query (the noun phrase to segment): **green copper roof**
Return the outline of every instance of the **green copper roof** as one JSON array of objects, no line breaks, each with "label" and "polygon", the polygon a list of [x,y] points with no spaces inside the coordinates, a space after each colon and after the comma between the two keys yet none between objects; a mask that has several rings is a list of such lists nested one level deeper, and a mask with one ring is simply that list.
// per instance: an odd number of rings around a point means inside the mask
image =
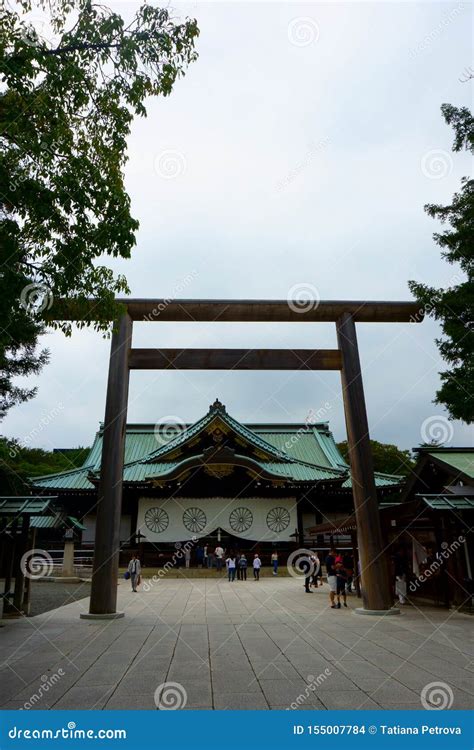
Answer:
[{"label": "green copper roof", "polygon": [[428,506],[434,510],[474,510],[474,496],[461,496],[450,494],[448,495],[422,495],[416,496],[421,498]]},{"label": "green copper roof", "polygon": [[474,449],[467,449],[458,451],[449,449],[447,450],[429,451],[429,455],[471,478],[474,479]]},{"label": "green copper roof", "polygon": [[15,515],[31,515],[48,513],[52,512],[50,508],[52,501],[58,498],[53,497],[13,496],[15,497],[0,497],[0,515],[6,516]]},{"label": "green copper roof", "polygon": [[[202,458],[199,447],[193,455],[192,441],[215,420],[219,420],[241,441],[241,445],[251,447],[251,461],[268,475],[294,482],[343,481],[342,488],[351,488],[349,469],[338,449],[327,423],[311,424],[279,424],[243,425],[228,414],[220,403],[216,402],[202,419],[190,425],[179,425],[179,434],[167,438],[168,429],[156,436],[156,425],[127,425],[125,445],[124,481],[130,483],[141,483],[153,479],[164,479],[179,468],[184,470],[191,457],[197,460]],[[99,477],[103,433],[99,430],[83,467],[52,475],[36,477],[31,481],[36,488],[78,492],[95,490],[94,481]],[[376,475],[377,487],[400,484],[401,478],[387,475]],[[183,449],[189,441],[187,456]]]}]

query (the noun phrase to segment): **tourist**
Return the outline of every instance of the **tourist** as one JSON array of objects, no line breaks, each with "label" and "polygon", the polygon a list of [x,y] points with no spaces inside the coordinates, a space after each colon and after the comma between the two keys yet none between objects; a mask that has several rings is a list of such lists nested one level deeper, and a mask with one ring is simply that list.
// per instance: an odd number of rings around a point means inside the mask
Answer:
[{"label": "tourist", "polygon": [[[314,587],[318,587],[320,580],[322,576],[321,566],[321,562],[317,552],[314,553],[313,559],[314,569],[312,582]],[[322,586],[322,580],[321,583]]]},{"label": "tourist", "polygon": [[271,557],[271,561],[273,569],[273,575],[276,576],[278,572],[278,554],[276,550],[272,553]]},{"label": "tourist", "polygon": [[350,552],[346,552],[346,553],[343,557],[343,564],[347,574],[346,593],[352,593],[352,587],[354,568],[354,558]]},{"label": "tourist", "polygon": [[198,545],[196,549],[196,561],[198,569],[203,567],[204,551],[202,545]]},{"label": "tourist", "polygon": [[235,581],[236,565],[236,561],[235,557],[232,552],[230,554],[226,561],[227,568],[228,574],[228,578],[229,582],[234,581]]},{"label": "tourist", "polygon": [[187,546],[185,546],[185,566],[188,570],[190,568],[190,564],[191,554],[190,548]]},{"label": "tourist", "polygon": [[259,556],[258,553],[255,553],[253,561],[253,567],[254,579],[259,582],[260,576],[260,569],[262,564]]},{"label": "tourist", "polygon": [[337,555],[335,548],[331,548],[325,560],[326,569],[327,575],[327,580],[329,587],[329,595],[331,608],[336,608],[335,599],[336,594],[337,590],[337,579],[335,567],[336,553]]},{"label": "tourist", "polygon": [[298,565],[299,569],[304,573],[304,588],[306,593],[313,593],[310,589],[310,585],[312,577],[312,569],[313,563],[310,554],[306,554],[298,560]]},{"label": "tourist", "polygon": [[398,603],[402,605],[406,604],[408,563],[404,548],[400,547],[393,557],[394,572],[395,578],[395,592],[398,597]]},{"label": "tourist", "polygon": [[128,566],[128,571],[130,575],[131,584],[132,588],[132,592],[137,592],[137,587],[140,583],[141,566],[139,560],[134,552]]},{"label": "tourist", "polygon": [[341,607],[341,595],[343,599],[343,603],[344,607],[347,607],[346,594],[346,589],[348,577],[346,569],[345,569],[342,555],[336,556],[334,567],[336,572],[336,585],[337,607],[339,610]]},{"label": "tourist", "polygon": [[224,554],[224,550],[220,544],[218,544],[218,545],[215,549],[214,553],[216,562],[216,568],[219,573],[222,569],[222,566]]},{"label": "tourist", "polygon": [[247,559],[245,555],[245,553],[241,553],[239,559],[238,564],[238,568],[239,580],[247,580],[247,568],[248,564]]}]

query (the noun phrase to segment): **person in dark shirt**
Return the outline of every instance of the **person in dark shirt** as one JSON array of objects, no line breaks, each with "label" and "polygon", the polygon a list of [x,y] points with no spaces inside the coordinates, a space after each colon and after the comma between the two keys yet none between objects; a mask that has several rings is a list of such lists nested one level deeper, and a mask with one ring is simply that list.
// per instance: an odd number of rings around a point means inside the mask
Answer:
[{"label": "person in dark shirt", "polygon": [[327,580],[329,587],[330,591],[329,595],[331,608],[336,608],[335,599],[336,594],[337,590],[337,579],[335,566],[336,558],[337,553],[335,549],[331,548],[325,560],[326,569],[327,573]]},{"label": "person in dark shirt", "polygon": [[336,575],[336,586],[337,604],[337,608],[340,609],[341,607],[341,595],[343,599],[343,603],[344,607],[347,607],[346,594],[346,588],[348,577],[347,572],[344,566],[343,557],[340,555],[336,557],[334,566]]}]

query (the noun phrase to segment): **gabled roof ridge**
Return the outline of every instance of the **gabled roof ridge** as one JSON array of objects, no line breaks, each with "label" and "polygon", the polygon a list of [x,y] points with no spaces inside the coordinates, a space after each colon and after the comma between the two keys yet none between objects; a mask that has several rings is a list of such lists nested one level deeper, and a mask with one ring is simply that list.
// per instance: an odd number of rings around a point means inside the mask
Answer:
[{"label": "gabled roof ridge", "polygon": [[266,452],[288,463],[293,463],[298,461],[286,453],[281,451],[266,441],[247,427],[230,416],[220,402],[216,402],[216,404],[211,406],[207,414],[187,428],[172,440],[149,454],[147,457],[143,457],[127,464],[129,466],[139,463],[145,463],[153,460],[162,455],[166,455],[185,443],[190,438],[197,434],[215,418],[220,418],[237,432],[246,437],[249,442],[252,442]]}]

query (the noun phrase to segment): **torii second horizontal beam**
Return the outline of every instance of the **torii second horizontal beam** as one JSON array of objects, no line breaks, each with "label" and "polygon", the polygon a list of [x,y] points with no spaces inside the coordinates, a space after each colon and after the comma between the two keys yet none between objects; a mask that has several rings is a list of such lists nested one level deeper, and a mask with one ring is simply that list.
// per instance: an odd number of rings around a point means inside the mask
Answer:
[{"label": "torii second horizontal beam", "polygon": [[129,368],[142,370],[161,369],[208,370],[341,370],[341,355],[339,350],[320,350],[236,349],[148,349],[132,348],[129,357]]}]

